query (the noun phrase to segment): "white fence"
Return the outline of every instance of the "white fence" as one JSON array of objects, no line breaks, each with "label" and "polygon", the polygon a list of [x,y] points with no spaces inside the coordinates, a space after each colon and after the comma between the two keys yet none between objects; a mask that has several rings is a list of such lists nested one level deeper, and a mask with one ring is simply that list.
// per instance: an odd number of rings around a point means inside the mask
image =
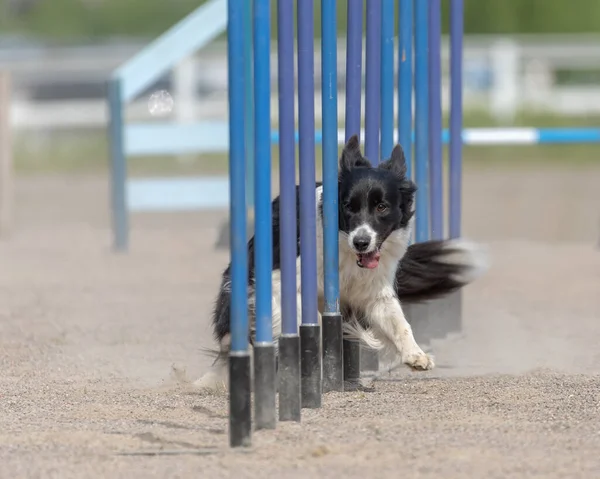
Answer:
[{"label": "white fence", "polygon": [[[464,100],[466,109],[486,110],[508,124],[519,109],[537,110],[566,115],[580,115],[600,113],[600,83],[562,85],[557,79],[557,73],[564,70],[600,72],[600,36],[470,36],[465,38],[464,65]],[[0,48],[0,70],[7,69],[12,72],[14,89],[11,118],[16,129],[38,129],[102,127],[107,123],[107,112],[103,97],[104,83],[112,71],[141,48],[143,43],[116,42],[111,44],[65,48],[30,47],[19,49]],[[174,118],[182,122],[225,119],[227,70],[225,44],[217,41],[194,57],[182,63],[171,75],[153,88],[168,88],[175,99]],[[126,115],[129,120],[151,120],[146,104],[148,91],[128,108]],[[345,43],[341,38],[338,51],[340,100],[343,100]],[[448,107],[448,69],[443,68],[443,107]],[[276,92],[276,56],[272,55],[273,92]],[[448,44],[445,38],[442,53],[444,66],[448,65]],[[315,56],[317,87],[320,61],[317,42]],[[344,117],[343,101],[340,101],[339,115]],[[276,100],[273,96],[273,115],[277,113]],[[318,97],[315,112],[320,115]]]}]

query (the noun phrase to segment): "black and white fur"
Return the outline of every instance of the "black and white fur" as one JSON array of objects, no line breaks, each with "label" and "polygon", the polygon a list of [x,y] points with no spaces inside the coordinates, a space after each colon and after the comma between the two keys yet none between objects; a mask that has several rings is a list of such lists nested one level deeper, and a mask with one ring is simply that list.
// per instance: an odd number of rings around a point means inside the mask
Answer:
[{"label": "black and white fur", "polygon": [[[461,240],[430,241],[409,245],[414,213],[413,205],[416,186],[407,176],[404,153],[398,144],[394,149],[390,159],[375,167],[361,154],[358,138],[354,135],[346,144],[340,159],[339,178],[339,261],[340,303],[344,321],[344,333],[363,342],[415,370],[424,371],[434,368],[434,361],[415,341],[411,327],[403,313],[401,303],[414,303],[441,297],[461,288],[476,279],[486,268],[485,256],[477,245]],[[229,266],[224,273],[213,316],[214,335],[219,345],[219,352],[211,370],[195,384],[202,387],[227,387],[227,355],[229,351],[231,278]],[[273,201],[273,271],[272,275],[273,335],[276,344],[281,332],[281,303],[279,225],[279,197]],[[317,208],[317,282],[319,303],[323,305],[323,234],[322,185],[317,182],[315,191]],[[248,242],[249,264],[249,286],[250,342],[254,334],[254,237]],[[297,247],[298,323],[301,319],[300,238],[298,229]]]}]

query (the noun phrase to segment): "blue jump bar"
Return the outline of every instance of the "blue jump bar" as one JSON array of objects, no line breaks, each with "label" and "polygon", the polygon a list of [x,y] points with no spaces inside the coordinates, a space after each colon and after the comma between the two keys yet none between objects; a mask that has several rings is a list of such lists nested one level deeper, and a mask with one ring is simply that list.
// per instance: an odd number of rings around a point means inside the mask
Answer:
[{"label": "blue jump bar", "polygon": [[[555,128],[541,129],[525,127],[521,128],[471,128],[463,129],[462,134],[463,143],[468,145],[531,144],[582,143],[600,143],[600,128]],[[322,143],[323,135],[321,130],[315,130],[314,141],[318,144]],[[450,137],[449,130],[442,130],[442,142],[448,145]],[[274,130],[271,134],[271,142],[276,145],[279,141],[279,132]],[[338,143],[342,144],[344,140],[344,135],[341,129],[338,133]],[[414,130],[410,135],[413,145],[415,141]],[[295,141],[298,142],[298,131],[295,131]],[[398,136],[395,135],[395,142]],[[407,150],[403,143],[403,148]]]},{"label": "blue jump bar", "polygon": [[583,128],[579,129],[573,128],[561,128],[556,129],[541,129],[537,130],[537,143],[591,143],[600,142],[600,128]]}]

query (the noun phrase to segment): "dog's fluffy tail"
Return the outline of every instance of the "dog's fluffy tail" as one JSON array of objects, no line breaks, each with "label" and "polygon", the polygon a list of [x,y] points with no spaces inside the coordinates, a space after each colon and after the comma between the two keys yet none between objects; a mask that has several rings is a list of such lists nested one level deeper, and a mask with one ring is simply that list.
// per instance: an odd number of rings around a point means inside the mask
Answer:
[{"label": "dog's fluffy tail", "polygon": [[480,245],[461,239],[453,240],[438,240],[416,243],[409,246],[406,253],[402,259],[396,274],[396,290],[399,300],[404,303],[418,303],[442,297],[458,290],[478,278],[487,270],[489,265],[487,253]]}]

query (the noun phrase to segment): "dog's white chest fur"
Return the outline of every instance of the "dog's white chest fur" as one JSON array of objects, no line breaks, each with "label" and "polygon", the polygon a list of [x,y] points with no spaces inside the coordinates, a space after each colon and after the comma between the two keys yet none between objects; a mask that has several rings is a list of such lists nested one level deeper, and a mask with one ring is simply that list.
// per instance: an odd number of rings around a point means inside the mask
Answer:
[{"label": "dog's white chest fur", "polygon": [[[410,227],[392,233],[381,246],[381,256],[378,267],[373,269],[362,268],[357,265],[357,257],[348,244],[348,234],[339,232],[339,282],[340,302],[351,305],[355,309],[362,309],[383,291],[393,288],[395,276],[399,261],[405,253],[410,236]],[[317,243],[318,289],[320,293],[324,290],[323,251],[323,231],[322,218],[317,213]],[[319,186],[316,190],[317,210],[322,201],[323,188]]]}]

